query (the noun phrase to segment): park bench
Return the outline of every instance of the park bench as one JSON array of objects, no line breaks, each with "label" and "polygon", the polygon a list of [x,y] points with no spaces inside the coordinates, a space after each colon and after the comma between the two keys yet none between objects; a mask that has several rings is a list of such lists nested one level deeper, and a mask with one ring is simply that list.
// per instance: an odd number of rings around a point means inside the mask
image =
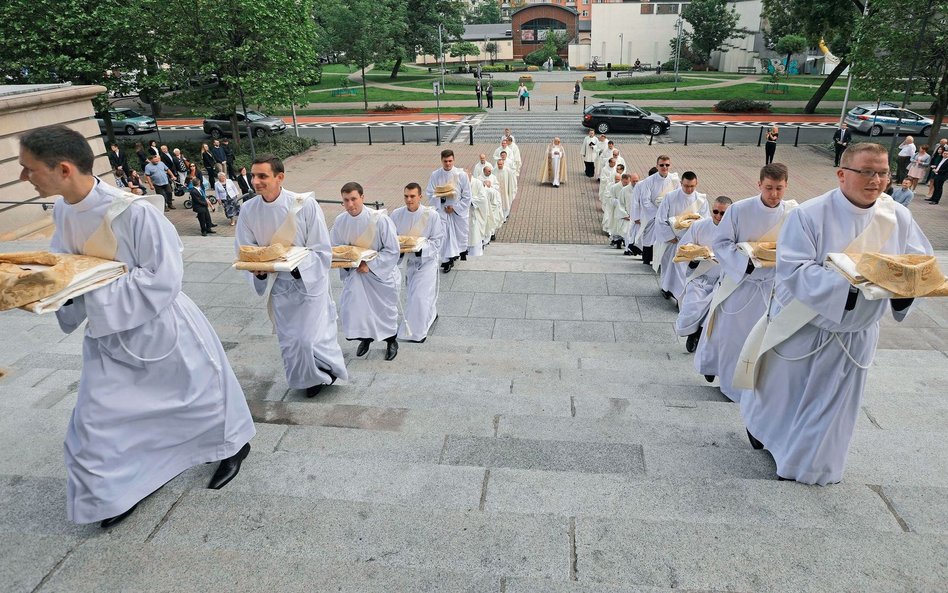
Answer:
[{"label": "park bench", "polygon": [[630,70],[631,71],[621,71],[614,73],[615,78],[627,77],[631,77],[634,73]]},{"label": "park bench", "polygon": [[737,69],[738,73],[745,74],[757,74],[757,68],[753,66],[739,66]]},{"label": "park bench", "polygon": [[358,89],[354,88],[340,88],[331,90],[331,96],[356,95],[358,94]]}]

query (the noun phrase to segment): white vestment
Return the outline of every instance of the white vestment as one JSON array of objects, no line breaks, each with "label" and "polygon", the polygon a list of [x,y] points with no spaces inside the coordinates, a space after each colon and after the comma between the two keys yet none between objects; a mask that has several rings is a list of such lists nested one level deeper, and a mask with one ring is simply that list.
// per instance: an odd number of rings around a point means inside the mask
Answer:
[{"label": "white vestment", "polygon": [[331,230],[330,237],[333,246],[351,245],[376,251],[378,255],[372,260],[365,262],[370,271],[361,273],[355,268],[339,268],[343,286],[340,301],[343,334],[348,340],[367,339],[378,341],[395,336],[397,332],[400,273],[397,268],[400,251],[395,225],[391,219],[381,212],[364,207],[356,217],[344,211],[338,215]]},{"label": "white vestment", "polygon": [[629,244],[627,239],[629,234],[631,226],[631,202],[634,190],[634,185],[631,183],[621,187],[618,193],[614,206],[612,227],[609,232],[614,237],[626,240],[627,247]]},{"label": "white vestment", "polygon": [[601,168],[609,163],[607,157],[604,162],[602,161],[602,157],[609,148],[608,145],[608,141],[602,141],[600,140],[597,145],[595,152],[595,169],[594,173],[596,177],[599,177],[601,172]]},{"label": "white vestment", "polygon": [[598,141],[595,136],[591,137],[591,138],[587,136],[583,141],[581,149],[581,154],[582,158],[585,163],[594,163],[596,160],[598,152]]},{"label": "white vestment", "polygon": [[[120,515],[188,468],[233,456],[254,436],[255,430],[245,397],[214,329],[196,305],[181,291],[183,278],[182,244],[174,228],[161,212],[142,199],[134,201],[110,225],[118,246],[113,258],[126,264],[129,272],[116,281],[78,297],[56,313],[61,329],[69,334],[87,320],[82,347],[83,360],[77,399],[67,430],[64,451],[67,480],[67,518],[77,523],[90,523]],[[51,252],[83,254],[88,239],[98,230],[113,200],[120,199],[123,192],[98,180],[89,195],[75,205],[58,198],[53,211],[55,230],[50,247]]]},{"label": "white vestment", "polygon": [[[683,262],[671,265],[682,268],[681,275],[687,279],[682,295],[679,299],[679,312],[675,327],[677,335],[684,337],[693,334],[702,326],[707,315],[714,288],[720,275],[720,267],[716,264],[703,273],[693,278],[689,276],[695,271],[688,268],[688,263]],[[711,247],[717,227],[709,216],[693,223],[685,232],[675,250],[679,245],[692,244]],[[700,355],[713,358],[707,362],[708,366],[717,370],[716,351],[704,349]],[[718,374],[715,372],[707,374]]]},{"label": "white vestment", "polygon": [[[791,212],[779,238],[775,296],[770,308],[771,320],[795,298],[818,314],[815,318],[761,358],[755,390],[746,390],[741,401],[742,414],[749,431],[774,455],[778,476],[806,483],[823,485],[841,480],[849,446],[860,409],[868,368],[872,361],[879,335],[880,320],[890,308],[889,299],[867,301],[860,292],[853,310],[845,311],[850,285],[841,275],[822,266],[829,252],[842,252],[868,225],[880,202],[865,210],[850,203],[838,188],[806,202]],[[894,203],[897,225],[879,251],[892,254],[932,253],[931,245],[905,207]],[[896,320],[901,321],[909,311],[892,311]]]},{"label": "white vestment", "polygon": [[635,243],[640,247],[654,245],[655,241],[654,231],[656,214],[659,206],[667,194],[679,188],[681,184],[676,173],[669,173],[666,178],[657,172],[636,184],[633,200],[636,204],[637,215],[636,219],[641,219],[641,227],[639,231],[640,239]]},{"label": "white vestment", "polygon": [[415,212],[408,211],[407,207],[397,208],[391,215],[398,235],[421,237],[427,238],[427,244],[420,253],[408,253],[403,256],[406,262],[406,294],[403,318],[398,328],[397,339],[417,342],[426,339],[427,334],[437,315],[438,281],[438,267],[443,237],[443,229],[441,219],[437,211],[421,204]]},{"label": "white vestment", "polygon": [[508,151],[513,151],[508,153],[513,161],[515,168],[516,175],[519,176],[522,171],[522,160],[521,153],[518,146],[515,141],[508,144]]},{"label": "white vestment", "polygon": [[467,251],[469,256],[482,256],[485,243],[485,239],[489,238],[488,231],[488,226],[490,219],[490,202],[483,183],[480,179],[472,179],[471,188],[472,199],[469,214],[469,230]]},{"label": "white vestment", "polygon": [[[774,268],[757,268],[749,275],[745,274],[749,258],[737,248],[737,243],[759,241],[766,233],[781,224],[790,208],[785,201],[774,208],[766,207],[758,195],[735,203],[729,207],[717,229],[712,249],[721,266],[721,282],[728,278],[739,286],[712,312],[715,318],[704,326],[698,350],[709,348],[716,350],[718,363],[716,370],[698,366],[706,358],[702,353],[695,357],[695,364],[701,374],[719,376],[721,392],[733,401],[739,402],[742,390],[732,386],[734,368],[748,334],[765,310],[773,288]],[[714,291],[722,290],[720,282]]]},{"label": "white vestment", "polygon": [[605,200],[612,186],[615,182],[615,168],[613,167],[603,166],[599,176],[600,181],[599,186],[599,200],[604,210],[605,208]]},{"label": "white vestment", "polygon": [[[297,268],[301,277],[297,280],[288,272],[279,272],[272,285],[269,308],[281,350],[288,385],[295,389],[305,389],[310,386],[330,384],[333,380],[329,373],[343,380],[348,379],[342,352],[337,339],[336,310],[329,287],[329,272],[332,258],[328,231],[322,209],[314,199],[306,199],[301,209],[295,215],[295,236],[291,245],[307,248],[310,252]],[[274,201],[268,203],[259,195],[243,203],[235,234],[237,245],[267,246],[287,220],[287,216],[295,201],[296,194],[284,188]],[[253,273],[245,272],[258,295],[265,295],[269,279],[259,280]]]},{"label": "white vestment", "polygon": [[472,173],[471,177],[474,178],[482,179],[485,177],[484,172],[484,167],[491,163],[486,160],[483,164],[478,160],[472,168]]},{"label": "white vestment", "polygon": [[498,167],[494,169],[494,174],[498,180],[498,184],[497,188],[500,192],[502,201],[504,218],[505,220],[509,217],[513,203],[517,196],[518,186],[518,182],[516,177],[510,170],[506,169],[506,162],[504,168]]},{"label": "white vestment", "polygon": [[490,239],[500,228],[503,224],[504,220],[504,214],[502,196],[499,190],[499,182],[496,176],[492,173],[483,180],[484,190],[488,198],[490,209],[490,215],[486,237],[488,244]]},{"label": "white vestment", "polygon": [[494,163],[501,159],[501,152],[506,152],[507,154],[505,161],[506,168],[510,170],[515,176],[519,175],[519,171],[518,164],[513,155],[514,152],[511,146],[505,147],[498,147],[492,155]]},{"label": "white vestment", "polygon": [[605,200],[602,205],[603,209],[603,231],[609,234],[611,240],[618,238],[613,232],[615,224],[615,214],[620,192],[623,188],[620,180],[609,185],[609,189],[606,195]]},{"label": "white vestment", "polygon": [[[469,178],[463,170],[454,166],[450,171],[445,171],[442,166],[431,174],[425,193],[429,206],[438,210],[442,220],[444,231],[444,240],[442,246],[441,261],[445,262],[458,256],[467,249],[469,226],[468,216],[472,197]],[[451,184],[456,188],[455,197],[443,201],[434,195],[435,186]],[[451,206],[454,211],[449,213],[445,210],[446,206]]]},{"label": "white vestment", "polygon": [[672,294],[680,302],[684,288],[686,264],[676,266],[672,261],[677,250],[677,242],[671,242],[684,232],[673,228],[669,219],[687,213],[695,213],[707,218],[710,214],[709,204],[706,195],[696,191],[690,194],[685,193],[681,187],[667,194],[657,209],[655,220],[655,240],[666,244],[661,258],[660,277],[661,289]]}]

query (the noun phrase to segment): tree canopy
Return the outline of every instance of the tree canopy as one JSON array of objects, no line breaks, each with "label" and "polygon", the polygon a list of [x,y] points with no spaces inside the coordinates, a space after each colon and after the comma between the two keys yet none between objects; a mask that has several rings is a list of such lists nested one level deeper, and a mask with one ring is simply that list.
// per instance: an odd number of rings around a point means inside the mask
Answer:
[{"label": "tree canopy", "polygon": [[471,8],[467,15],[466,22],[469,24],[493,24],[501,22],[501,14],[499,4],[494,0],[481,0]]},{"label": "tree canopy", "polygon": [[728,6],[727,0],[694,0],[682,10],[682,18],[690,24],[692,30],[685,34],[694,53],[707,65],[710,61],[711,52],[718,50],[726,51],[726,41],[731,38],[741,38],[747,35],[748,31],[737,26],[739,17],[735,8]]}]

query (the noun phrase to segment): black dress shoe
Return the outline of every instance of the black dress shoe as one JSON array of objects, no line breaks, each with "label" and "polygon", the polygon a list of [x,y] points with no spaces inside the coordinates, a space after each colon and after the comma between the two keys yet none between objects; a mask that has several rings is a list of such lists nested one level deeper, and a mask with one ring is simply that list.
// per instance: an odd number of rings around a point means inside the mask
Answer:
[{"label": "black dress shoe", "polygon": [[699,328],[696,332],[688,336],[686,343],[686,351],[690,353],[694,353],[700,340],[701,329]]},{"label": "black dress shoe", "polygon": [[672,294],[671,292],[663,290],[661,290],[662,295],[665,300],[669,300],[671,298]]},{"label": "black dress shoe", "polygon": [[214,228],[212,227],[217,227],[218,225],[214,223],[213,222],[210,226],[210,227]]},{"label": "black dress shoe", "polygon": [[169,205],[168,208],[171,210],[173,210],[177,208],[173,205]]},{"label": "black dress shoe", "polygon": [[105,519],[100,523],[100,527],[104,529],[110,528],[120,523],[130,516],[136,509],[139,503],[137,503],[123,513],[119,515],[109,518]]},{"label": "black dress shoe", "polygon": [[385,358],[386,361],[390,361],[394,359],[397,355],[398,349],[398,343],[396,339],[392,339],[387,342],[387,346]]},{"label": "black dress shoe", "polygon": [[623,252],[623,255],[630,256],[634,255],[632,251],[627,249]]},{"label": "black dress shoe", "polygon": [[715,377],[714,375],[704,375],[705,380],[710,383],[711,383],[714,381]]},{"label": "black dress shoe", "polygon": [[746,429],[747,436],[751,445],[754,450],[760,450],[764,448],[764,445],[758,440]]},{"label": "black dress shoe", "polygon": [[220,489],[232,480],[238,474],[242,461],[248,456],[250,449],[250,444],[246,443],[236,454],[221,461],[218,468],[212,477],[208,485],[208,489]]},{"label": "black dress shoe", "polygon": [[467,261],[467,259],[468,251],[466,250],[460,253],[460,260],[463,261]]},{"label": "black dress shoe", "polygon": [[216,234],[216,231],[210,230],[208,230],[207,233],[210,234]]},{"label": "black dress shoe", "polygon": [[362,339],[358,347],[356,352],[356,356],[359,357],[366,355],[368,353],[370,345],[372,341],[371,339]]},{"label": "black dress shoe", "polygon": [[201,235],[205,237],[207,236],[207,232],[203,232],[202,230]]}]

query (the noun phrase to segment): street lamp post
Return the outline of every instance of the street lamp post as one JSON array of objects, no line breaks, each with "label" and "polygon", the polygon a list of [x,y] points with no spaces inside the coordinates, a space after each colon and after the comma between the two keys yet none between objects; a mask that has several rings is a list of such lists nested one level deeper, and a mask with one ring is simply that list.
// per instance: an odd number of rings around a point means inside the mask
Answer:
[{"label": "street lamp post", "polygon": [[619,45],[620,53],[618,62],[619,64],[623,64],[624,63],[623,58],[624,49],[623,40],[624,36],[622,32],[619,35]]},{"label": "street lamp post", "polygon": [[677,35],[675,59],[675,76],[673,92],[677,92],[680,54],[681,40],[683,25],[683,20],[680,14],[676,22],[677,31]]}]

